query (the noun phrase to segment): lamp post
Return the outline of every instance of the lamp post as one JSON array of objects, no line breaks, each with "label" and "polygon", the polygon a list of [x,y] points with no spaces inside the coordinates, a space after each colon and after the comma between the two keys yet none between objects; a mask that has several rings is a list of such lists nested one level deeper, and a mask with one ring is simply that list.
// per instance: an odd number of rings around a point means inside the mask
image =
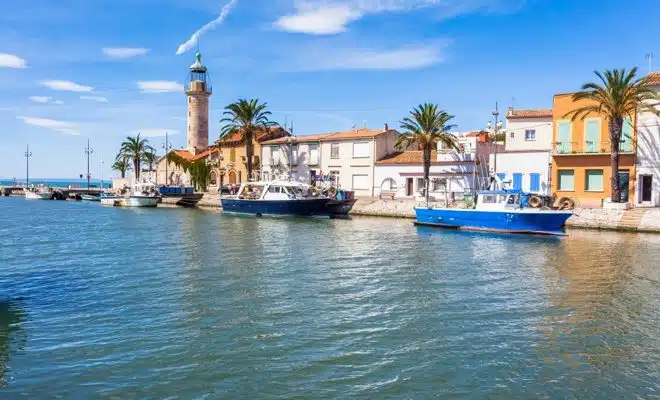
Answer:
[{"label": "lamp post", "polygon": [[[165,179],[166,180],[165,185],[168,186],[168,167],[169,161],[167,160],[167,156],[172,147],[169,142],[168,137],[168,132],[166,132],[165,138],[165,142],[162,146],[165,152],[165,170],[166,174]],[[156,178],[156,185],[157,183],[157,176]]]},{"label": "lamp post", "polygon": [[32,151],[31,153],[29,149],[29,145],[28,143],[26,151],[24,154],[26,158],[26,189],[29,185],[29,159],[32,155]]},{"label": "lamp post", "polygon": [[90,171],[90,155],[93,154],[93,149],[90,148],[90,141],[88,138],[88,142],[87,147],[85,150],[85,152],[87,156],[87,188],[89,191],[90,187],[90,180],[91,176]]},{"label": "lamp post", "polygon": [[288,154],[288,159],[289,163],[288,174],[289,181],[293,180],[292,179],[292,162],[293,157],[292,146],[294,142],[295,144],[295,137],[291,136],[289,136],[288,138],[287,136],[288,149],[289,147]]}]

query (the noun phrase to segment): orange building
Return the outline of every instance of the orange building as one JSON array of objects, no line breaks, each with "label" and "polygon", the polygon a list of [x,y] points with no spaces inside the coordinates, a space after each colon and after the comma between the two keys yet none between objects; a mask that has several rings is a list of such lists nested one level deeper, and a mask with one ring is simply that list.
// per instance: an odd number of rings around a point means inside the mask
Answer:
[{"label": "orange building", "polygon": [[[579,207],[602,207],[603,200],[611,198],[611,149],[608,128],[608,119],[603,115],[591,113],[584,118],[573,121],[566,114],[576,109],[589,104],[588,100],[574,102],[571,94],[559,94],[554,96],[553,117],[552,179],[551,183],[552,191],[558,198],[567,197],[577,200]],[[622,201],[632,203],[635,192],[635,165],[636,121],[627,119],[624,124],[620,145],[620,159],[619,174],[621,182]]]}]

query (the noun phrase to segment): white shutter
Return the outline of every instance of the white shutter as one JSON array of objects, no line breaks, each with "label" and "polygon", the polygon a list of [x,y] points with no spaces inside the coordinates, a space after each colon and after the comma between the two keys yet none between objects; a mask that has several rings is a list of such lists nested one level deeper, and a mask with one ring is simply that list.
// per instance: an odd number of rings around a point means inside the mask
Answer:
[{"label": "white shutter", "polygon": [[353,157],[356,158],[368,158],[370,154],[369,147],[370,142],[354,142],[353,145]]},{"label": "white shutter", "polygon": [[352,189],[355,190],[368,190],[370,189],[370,185],[368,177],[368,175],[360,175],[356,174],[352,176]]}]

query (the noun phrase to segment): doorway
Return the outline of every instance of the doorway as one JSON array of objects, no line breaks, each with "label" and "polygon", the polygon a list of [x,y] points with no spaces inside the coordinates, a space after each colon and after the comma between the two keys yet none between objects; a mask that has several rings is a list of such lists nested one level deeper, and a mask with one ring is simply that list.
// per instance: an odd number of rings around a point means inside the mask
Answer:
[{"label": "doorway", "polygon": [[406,181],[406,196],[410,197],[413,196],[413,190],[414,192],[413,183],[414,182],[413,178],[407,178]]},{"label": "doorway", "polygon": [[628,171],[619,171],[620,190],[621,196],[621,202],[628,202],[629,200],[629,185],[630,175]]},{"label": "doorway", "polygon": [[652,202],[652,195],[653,179],[652,175],[640,175],[640,202],[644,203],[645,202]]},{"label": "doorway", "polygon": [[236,184],[237,182],[236,176],[236,172],[234,171],[230,171],[229,174],[229,184]]}]

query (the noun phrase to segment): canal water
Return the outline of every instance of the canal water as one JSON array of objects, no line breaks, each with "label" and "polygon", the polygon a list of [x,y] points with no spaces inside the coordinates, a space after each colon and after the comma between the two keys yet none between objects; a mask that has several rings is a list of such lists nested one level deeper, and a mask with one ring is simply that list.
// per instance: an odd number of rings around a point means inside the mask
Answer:
[{"label": "canal water", "polygon": [[448,398],[649,398],[660,395],[660,236],[571,230],[568,239],[457,232],[417,228],[407,220],[358,218],[350,220],[307,220],[229,217],[216,212],[180,209],[139,210],[104,208],[92,203],[26,201],[20,198],[0,198],[0,398],[168,398]]}]

